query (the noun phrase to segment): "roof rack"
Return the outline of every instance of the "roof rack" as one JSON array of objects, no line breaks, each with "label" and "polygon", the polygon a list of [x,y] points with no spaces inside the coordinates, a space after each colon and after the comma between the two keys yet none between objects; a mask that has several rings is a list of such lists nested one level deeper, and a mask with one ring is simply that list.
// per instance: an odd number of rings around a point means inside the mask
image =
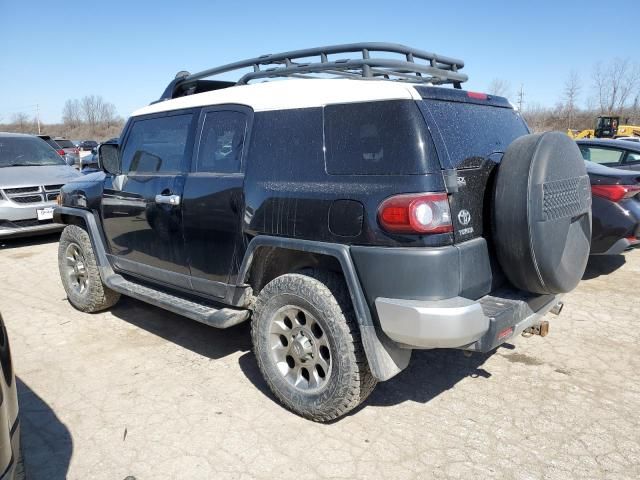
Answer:
[{"label": "roof rack", "polygon": [[[158,101],[162,101],[186,95],[224,88],[235,85],[244,85],[254,80],[284,77],[307,78],[321,78],[329,76],[347,78],[382,79],[415,83],[444,84],[453,84],[454,88],[461,88],[461,83],[467,81],[468,76],[458,71],[464,67],[463,61],[412,48],[399,44],[376,42],[364,42],[312,48],[262,56],[208,69],[194,74],[184,71],[179,72]],[[246,73],[235,82],[206,80],[202,79],[245,68],[253,68],[252,72]],[[357,53],[359,58],[330,60],[328,55]],[[385,58],[372,56],[372,52],[403,55],[404,59]],[[320,57],[315,61],[308,62],[314,57]]]}]

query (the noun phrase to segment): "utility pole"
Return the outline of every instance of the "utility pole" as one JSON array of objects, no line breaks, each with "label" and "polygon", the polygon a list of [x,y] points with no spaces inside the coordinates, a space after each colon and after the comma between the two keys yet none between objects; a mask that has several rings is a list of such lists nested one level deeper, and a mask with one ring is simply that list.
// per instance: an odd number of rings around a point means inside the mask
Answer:
[{"label": "utility pole", "polygon": [[39,113],[39,104],[36,104],[36,116],[38,131],[39,136],[41,133],[41,129]]},{"label": "utility pole", "polygon": [[522,83],[519,91],[518,94],[518,102],[517,100],[518,106],[518,110],[521,114],[522,112],[522,108],[524,101],[524,90],[523,85]]}]

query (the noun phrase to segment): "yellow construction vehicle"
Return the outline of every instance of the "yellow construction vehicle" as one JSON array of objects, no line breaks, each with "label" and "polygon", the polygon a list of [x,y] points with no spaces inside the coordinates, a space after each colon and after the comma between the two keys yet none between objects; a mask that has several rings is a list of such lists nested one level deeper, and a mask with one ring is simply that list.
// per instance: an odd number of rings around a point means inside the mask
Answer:
[{"label": "yellow construction vehicle", "polygon": [[630,136],[640,136],[640,126],[628,125],[620,125],[620,117],[616,116],[599,116],[596,120],[595,129],[587,129],[580,131],[568,129],[567,135],[574,139],[591,138],[616,138]]}]

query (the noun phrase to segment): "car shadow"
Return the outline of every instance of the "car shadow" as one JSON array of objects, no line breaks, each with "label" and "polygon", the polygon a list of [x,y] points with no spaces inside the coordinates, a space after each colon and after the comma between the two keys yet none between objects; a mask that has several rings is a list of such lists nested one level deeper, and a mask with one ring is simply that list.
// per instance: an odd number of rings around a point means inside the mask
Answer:
[{"label": "car shadow", "polygon": [[50,243],[55,243],[59,241],[60,236],[60,232],[50,234],[15,238],[0,239],[0,250],[5,249],[9,249],[25,247]]},{"label": "car shadow", "polygon": [[[219,330],[128,297],[123,297],[116,306],[111,309],[111,313],[118,318],[201,355],[213,359],[219,359],[236,352],[244,352],[239,358],[239,366],[248,380],[262,393],[277,404],[278,402],[263,378],[251,349],[250,330],[250,321],[224,330]],[[351,416],[368,405],[379,406],[390,406],[409,401],[425,403],[452,388],[464,378],[489,378],[491,374],[481,367],[494,352],[486,354],[476,353],[466,357],[461,350],[417,350],[413,352],[410,364],[405,370],[390,380],[379,384],[367,401],[350,413]],[[504,344],[498,349],[513,349],[512,344]]]},{"label": "car shadow", "polygon": [[[417,350],[413,352],[411,361],[408,367],[396,376],[388,381],[379,383],[368,399],[347,415],[354,415],[367,406],[392,406],[408,401],[427,403],[442,393],[454,387],[457,383],[466,378],[491,378],[491,373],[481,367],[495,352],[485,353],[475,353],[466,357],[463,352],[458,350],[435,350]],[[253,354],[249,352],[240,357],[239,361],[240,367],[245,375],[259,391],[278,404],[277,400],[262,377]],[[512,344],[504,344],[499,348],[513,349]]]},{"label": "car shadow", "polygon": [[31,480],[45,479],[49,480],[66,479],[73,450],[73,440],[68,428],[61,422],[49,405],[18,377],[16,377],[21,426],[21,433],[22,449],[27,477]]},{"label": "car shadow", "polygon": [[625,256],[621,254],[617,255],[596,255],[590,256],[585,272],[581,280],[591,280],[603,275],[607,275],[612,273],[622,267],[626,262]]},{"label": "car shadow", "polygon": [[238,351],[247,351],[251,350],[250,333],[250,323],[246,322],[223,330],[211,327],[132,298],[123,296],[117,304],[109,310],[114,316],[151,333],[199,354],[212,359],[219,359]]}]

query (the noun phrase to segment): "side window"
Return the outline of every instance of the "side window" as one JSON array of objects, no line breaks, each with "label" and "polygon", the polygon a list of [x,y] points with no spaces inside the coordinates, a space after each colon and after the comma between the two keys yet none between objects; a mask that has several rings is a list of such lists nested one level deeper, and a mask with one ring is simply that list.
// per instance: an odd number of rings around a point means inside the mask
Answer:
[{"label": "side window", "polygon": [[615,165],[619,164],[623,154],[623,151],[606,148],[588,147],[581,146],[580,149],[585,160],[589,160],[595,163],[606,165]]},{"label": "side window", "polygon": [[324,108],[324,119],[326,150],[326,172],[333,175],[386,175],[423,174],[429,172],[436,158],[433,146],[424,120],[415,102],[399,100],[329,105]]},{"label": "side window", "polygon": [[624,161],[624,164],[636,164],[640,163],[640,153],[638,152],[628,152]]},{"label": "side window", "polygon": [[181,171],[193,114],[181,114],[149,119],[138,120],[133,124],[125,145],[122,156],[122,173],[164,173]]},{"label": "side window", "polygon": [[196,165],[194,170],[198,172],[231,173],[236,173],[241,171],[242,154],[247,123],[246,115],[241,112],[228,110],[207,112],[203,124]]}]

